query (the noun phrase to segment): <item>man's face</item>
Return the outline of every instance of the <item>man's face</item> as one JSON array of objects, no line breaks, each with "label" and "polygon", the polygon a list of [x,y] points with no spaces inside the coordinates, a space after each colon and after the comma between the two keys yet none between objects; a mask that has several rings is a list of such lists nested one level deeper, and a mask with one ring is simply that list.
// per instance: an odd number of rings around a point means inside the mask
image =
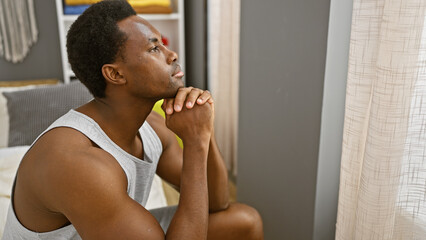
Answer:
[{"label": "man's face", "polygon": [[150,24],[145,20],[137,16],[133,16],[123,20],[118,23],[120,30],[124,32],[128,37],[123,49],[122,53],[124,60],[119,56],[117,61],[121,68],[124,76],[127,81],[129,91],[135,96],[145,98],[167,98],[175,96],[179,87],[183,87],[183,82],[182,80],[183,74],[180,67],[177,63],[177,54],[165,47],[162,43],[161,34]]}]

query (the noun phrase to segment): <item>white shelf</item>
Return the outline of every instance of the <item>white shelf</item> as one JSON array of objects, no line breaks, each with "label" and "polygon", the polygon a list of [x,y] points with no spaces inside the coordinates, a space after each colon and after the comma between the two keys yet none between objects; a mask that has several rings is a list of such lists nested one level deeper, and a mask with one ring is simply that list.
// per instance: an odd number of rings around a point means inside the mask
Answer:
[{"label": "white shelf", "polygon": [[[179,62],[183,65],[185,61],[184,26],[184,0],[171,0],[172,4],[173,13],[167,14],[139,14],[137,15],[151,22],[151,24],[159,30],[163,35],[169,39],[170,44],[169,48],[179,54]],[[75,77],[74,72],[70,69],[66,50],[66,34],[71,24],[76,20],[79,15],[67,15],[63,14],[63,9],[62,0],[55,0],[56,4],[58,23],[61,52],[63,71],[63,79],[64,83],[69,83],[71,77]]]},{"label": "white shelf", "polygon": [[173,13],[169,14],[139,14],[137,15],[149,21],[152,20],[178,20],[180,19],[180,15],[177,13]]},{"label": "white shelf", "polygon": [[72,77],[70,76],[75,77],[75,75],[73,71],[69,68],[68,67],[65,71],[67,72],[65,73],[66,75]]}]

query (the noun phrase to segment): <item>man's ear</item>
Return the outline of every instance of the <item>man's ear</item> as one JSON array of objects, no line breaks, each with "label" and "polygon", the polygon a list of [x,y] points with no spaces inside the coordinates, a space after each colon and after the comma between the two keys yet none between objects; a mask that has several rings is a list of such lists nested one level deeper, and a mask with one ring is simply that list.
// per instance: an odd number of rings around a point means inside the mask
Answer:
[{"label": "man's ear", "polygon": [[121,85],[126,83],[126,80],[119,70],[117,65],[115,64],[104,64],[102,67],[102,73],[106,81],[111,82],[109,83],[114,84]]}]

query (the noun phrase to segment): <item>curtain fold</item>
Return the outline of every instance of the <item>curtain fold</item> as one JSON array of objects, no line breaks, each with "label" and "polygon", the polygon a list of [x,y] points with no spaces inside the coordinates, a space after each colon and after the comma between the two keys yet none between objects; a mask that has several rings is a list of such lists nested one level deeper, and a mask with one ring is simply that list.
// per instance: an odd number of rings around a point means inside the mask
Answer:
[{"label": "curtain fold", "polygon": [[354,0],[349,60],[341,170],[338,211],[336,230],[336,239],[426,239],[426,91],[426,32],[425,28],[426,0]]},{"label": "curtain fold", "polygon": [[235,176],[237,173],[236,165],[237,155],[238,93],[239,87],[239,52],[240,6],[240,0],[208,0],[208,78],[209,88],[215,100],[215,133],[219,148],[222,154],[228,168]]}]

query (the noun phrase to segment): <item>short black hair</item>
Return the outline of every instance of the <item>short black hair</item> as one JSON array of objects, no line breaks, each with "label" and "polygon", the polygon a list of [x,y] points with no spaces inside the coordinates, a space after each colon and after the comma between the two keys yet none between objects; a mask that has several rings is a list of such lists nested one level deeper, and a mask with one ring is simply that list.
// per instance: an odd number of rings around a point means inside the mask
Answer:
[{"label": "short black hair", "polygon": [[67,35],[67,47],[68,59],[76,76],[89,90],[95,97],[104,98],[105,94],[106,83],[101,71],[103,64],[113,63],[120,54],[122,48],[127,39],[127,35],[119,29],[117,23],[122,20],[128,17],[137,14],[127,1],[123,0],[104,0],[91,6],[77,18],[70,28]]}]

